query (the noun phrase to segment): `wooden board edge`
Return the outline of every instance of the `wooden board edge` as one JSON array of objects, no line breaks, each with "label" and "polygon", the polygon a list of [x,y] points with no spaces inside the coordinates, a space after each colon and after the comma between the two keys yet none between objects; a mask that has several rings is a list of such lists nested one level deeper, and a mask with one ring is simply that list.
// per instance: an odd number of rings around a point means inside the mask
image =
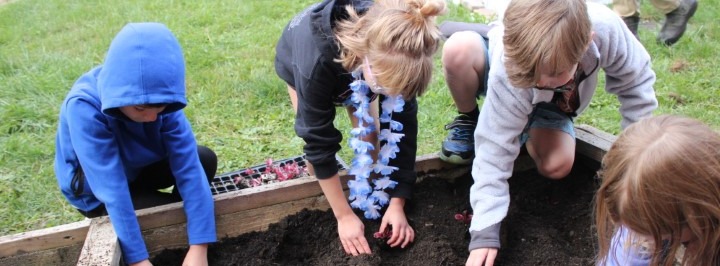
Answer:
[{"label": "wooden board edge", "polygon": [[598,162],[601,162],[604,156],[617,138],[617,136],[611,134],[600,130],[588,125],[576,125],[575,129],[576,131],[576,152]]},{"label": "wooden board edge", "polygon": [[[330,208],[324,196],[316,196],[303,199],[266,206],[261,207],[218,216],[216,219],[217,236],[219,240],[229,237],[234,237],[246,233],[257,231],[265,231],[270,224],[276,223],[289,215],[296,214],[304,209],[315,210],[327,210]],[[156,255],[166,249],[187,248],[187,241],[186,224],[176,224],[157,228],[149,229],[143,231],[143,235],[146,245],[151,256]]]},{"label": "wooden board edge", "polygon": [[0,237],[0,258],[46,250],[75,245],[83,242],[86,238],[90,223],[90,219],[85,220],[43,229],[19,233]]},{"label": "wooden board edge", "polygon": [[76,265],[86,266],[103,265],[118,265],[120,260],[121,254],[119,242],[113,228],[108,216],[97,217],[92,219],[85,242],[81,250],[80,256]]},{"label": "wooden board edge", "polygon": [[0,258],[0,265],[42,265],[65,266],[73,266],[77,264],[77,260],[80,254],[84,242],[78,242],[78,243],[68,246],[40,250],[27,253],[22,253],[7,257]]},{"label": "wooden board edge", "polygon": [[[322,195],[322,191],[314,176],[308,176],[303,178],[276,183],[222,194],[214,196],[215,210],[216,216],[237,212],[250,209]],[[183,223],[186,222],[182,203],[180,202],[137,211],[138,219],[142,229],[148,229]],[[430,154],[428,155],[418,156],[416,160],[416,172],[424,172],[443,169],[450,169],[459,167],[440,160],[438,154]],[[345,170],[340,173],[342,179],[341,183],[344,184],[351,178]]]}]

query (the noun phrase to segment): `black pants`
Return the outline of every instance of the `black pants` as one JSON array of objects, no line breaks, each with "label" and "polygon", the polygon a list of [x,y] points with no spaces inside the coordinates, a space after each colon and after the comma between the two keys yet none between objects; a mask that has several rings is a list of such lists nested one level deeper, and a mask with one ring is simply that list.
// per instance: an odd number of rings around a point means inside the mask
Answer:
[{"label": "black pants", "polygon": [[[170,167],[169,160],[166,159],[147,166],[142,169],[135,181],[129,184],[130,192],[133,201],[133,205],[136,210],[182,201],[177,186],[174,187],[172,193],[163,193],[157,190],[167,188],[171,186],[176,185],[175,178]],[[207,178],[208,183],[212,182],[217,170],[217,156],[212,150],[204,146],[198,145],[198,152],[199,158]],[[86,211],[78,210],[80,213],[89,218],[108,215],[103,203],[92,211]]]}]

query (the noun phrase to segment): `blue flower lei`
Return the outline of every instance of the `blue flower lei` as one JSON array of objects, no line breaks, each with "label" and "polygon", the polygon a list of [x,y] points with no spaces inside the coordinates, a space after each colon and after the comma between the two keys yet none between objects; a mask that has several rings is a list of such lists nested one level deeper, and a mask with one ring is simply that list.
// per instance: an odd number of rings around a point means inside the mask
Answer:
[{"label": "blue flower lei", "polygon": [[[349,174],[354,175],[355,179],[348,181],[350,205],[354,208],[363,210],[366,219],[376,219],[380,217],[380,209],[389,202],[391,196],[383,190],[388,188],[393,189],[398,183],[390,179],[389,175],[399,167],[388,166],[389,160],[396,158],[396,153],[400,151],[397,144],[405,134],[392,132],[395,131],[402,131],[403,127],[402,123],[392,120],[392,112],[402,112],[404,105],[404,101],[401,95],[385,97],[381,104],[382,111],[379,119],[381,123],[389,123],[389,129],[382,129],[378,134],[378,139],[385,142],[379,150],[377,160],[374,164],[372,157],[368,152],[375,149],[374,144],[361,139],[376,130],[373,117],[368,114],[370,99],[367,95],[371,90],[365,80],[361,79],[361,71],[356,71],[352,73],[354,80],[349,86],[353,93],[344,104],[353,106],[357,110],[352,114],[358,118],[358,125],[351,130],[351,137],[348,144],[354,150],[354,157],[351,162]],[[379,179],[373,180],[374,188],[370,185],[368,178],[373,171],[382,175]]]}]

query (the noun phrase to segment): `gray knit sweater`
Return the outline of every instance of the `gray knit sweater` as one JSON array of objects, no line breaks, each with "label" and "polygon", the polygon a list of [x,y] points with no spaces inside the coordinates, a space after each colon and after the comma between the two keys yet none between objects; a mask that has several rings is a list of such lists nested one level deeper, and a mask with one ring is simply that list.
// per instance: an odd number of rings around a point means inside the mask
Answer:
[{"label": "gray knit sweater", "polygon": [[[503,26],[492,28],[489,35],[490,66],[487,95],[482,108],[474,135],[476,156],[473,162],[472,173],[474,181],[469,194],[474,213],[470,228],[471,235],[470,250],[481,248],[500,248],[499,238],[500,224],[507,214],[510,200],[508,181],[513,171],[513,164],[521,147],[519,137],[535,104],[542,102],[550,102],[554,92],[544,90],[515,88],[509,83],[504,64],[504,52],[502,40]],[[589,105],[597,86],[599,70],[603,69],[606,76],[606,91],[617,96],[620,103],[619,111],[622,116],[621,126],[624,128],[630,124],[650,115],[658,107],[653,87],[655,75],[651,67],[650,56],[639,41],[633,35],[615,13],[605,6],[588,2],[588,10],[593,27],[594,37],[580,64],[589,77],[579,84],[580,107],[576,113],[581,114]]]}]

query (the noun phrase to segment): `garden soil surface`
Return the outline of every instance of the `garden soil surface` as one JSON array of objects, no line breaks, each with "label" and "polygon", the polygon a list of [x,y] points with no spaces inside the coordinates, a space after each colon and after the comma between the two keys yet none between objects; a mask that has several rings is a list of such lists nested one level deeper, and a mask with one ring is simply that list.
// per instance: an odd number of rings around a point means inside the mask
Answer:
[{"label": "garden soil surface", "polygon": [[[209,247],[208,259],[211,265],[463,265],[468,255],[469,234],[467,225],[454,219],[454,215],[469,209],[468,194],[472,181],[469,173],[451,182],[438,177],[443,173],[430,173],[422,175],[423,180],[416,186],[413,201],[406,206],[407,216],[416,233],[415,242],[405,249],[391,248],[372,237],[372,233],[378,231],[379,221],[365,221],[365,234],[370,244],[373,254],[354,257],[344,254],[337,235],[337,224],[331,211],[303,211],[287,217],[278,223],[270,225],[268,231],[247,233],[236,237],[223,239]],[[508,214],[502,225],[501,239],[502,245],[495,265],[592,265],[595,249],[592,222],[592,199],[596,187],[595,172],[590,167],[576,166],[568,178],[558,181],[546,179],[533,170],[517,172],[510,178],[511,202]],[[187,249],[163,250],[151,260],[154,265],[181,265]]]}]

